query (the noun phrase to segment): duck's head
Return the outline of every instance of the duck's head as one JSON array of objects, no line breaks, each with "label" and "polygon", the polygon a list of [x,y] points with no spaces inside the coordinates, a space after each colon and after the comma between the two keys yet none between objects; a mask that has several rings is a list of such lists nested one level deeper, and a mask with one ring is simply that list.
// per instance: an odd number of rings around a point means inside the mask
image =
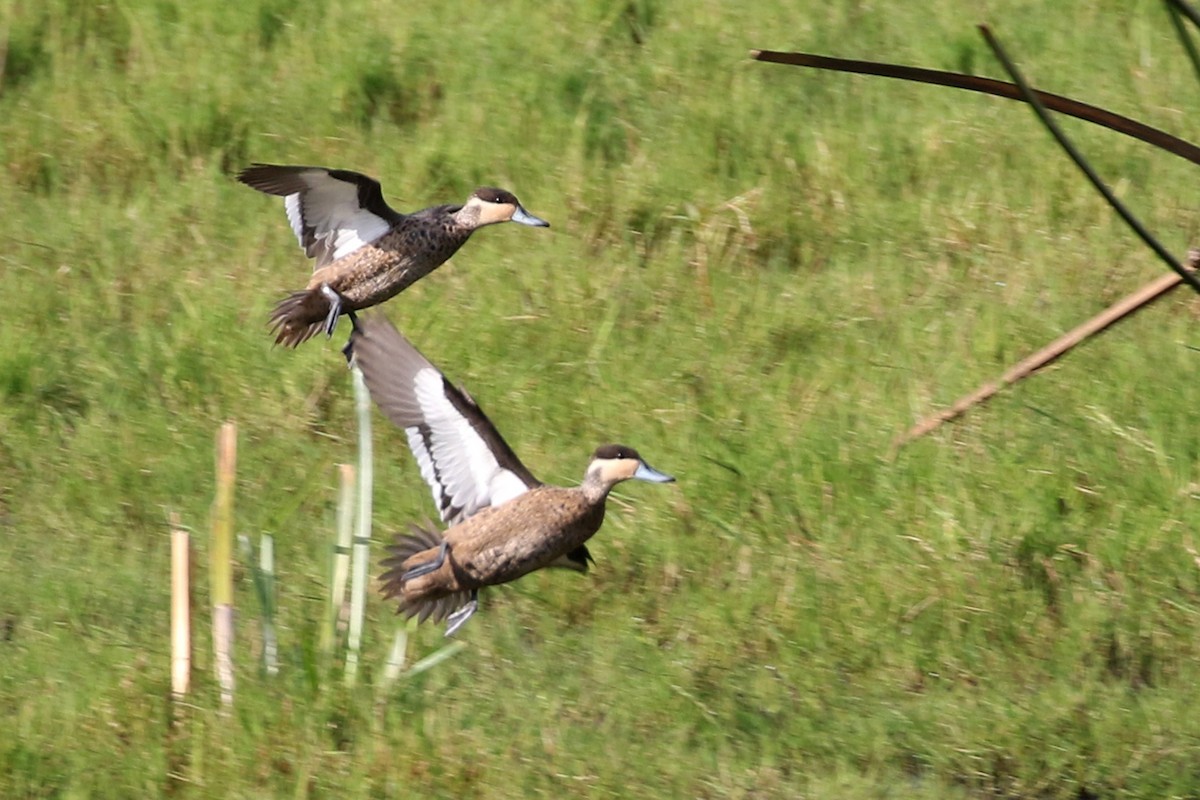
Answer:
[{"label": "duck's head", "polygon": [[549,227],[549,223],[527,212],[513,194],[505,190],[493,187],[482,187],[475,190],[459,212],[474,220],[475,227],[511,221],[520,224],[538,227]]},{"label": "duck's head", "polygon": [[588,467],[585,480],[598,482],[607,486],[629,479],[635,479],[658,483],[667,483],[675,481],[674,477],[658,471],[645,462],[634,448],[623,445],[609,444],[597,448]]}]

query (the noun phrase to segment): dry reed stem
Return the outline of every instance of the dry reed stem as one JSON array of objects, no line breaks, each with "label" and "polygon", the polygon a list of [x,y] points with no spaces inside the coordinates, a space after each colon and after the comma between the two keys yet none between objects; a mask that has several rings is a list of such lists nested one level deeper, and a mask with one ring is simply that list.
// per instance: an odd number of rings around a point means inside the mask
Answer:
[{"label": "dry reed stem", "polygon": [[213,517],[212,540],[210,544],[210,590],[213,606],[213,641],[216,676],[220,687],[222,703],[227,706],[233,704],[234,672],[232,658],[233,624],[233,592],[232,577],[233,541],[233,500],[236,475],[237,438],[236,423],[227,422],[222,425],[217,438],[217,483]]},{"label": "dry reed stem", "polygon": [[[1135,292],[1123,298],[1092,318],[1016,364],[1004,373],[998,380],[986,383],[959,399],[949,408],[927,417],[897,438],[892,445],[892,455],[900,447],[931,432],[943,424],[960,416],[972,407],[989,399],[1002,389],[1023,379],[1060,357],[1083,341],[1142,309],[1180,285],[1183,279],[1176,273],[1167,273],[1145,285]],[[1189,269],[1195,270],[1200,262],[1200,250],[1193,249],[1189,254]]]},{"label": "dry reed stem", "polygon": [[189,692],[191,669],[190,568],[190,541],[188,533],[182,529],[179,514],[173,511],[170,516],[171,538],[171,593],[172,693],[174,700],[180,700]]}]

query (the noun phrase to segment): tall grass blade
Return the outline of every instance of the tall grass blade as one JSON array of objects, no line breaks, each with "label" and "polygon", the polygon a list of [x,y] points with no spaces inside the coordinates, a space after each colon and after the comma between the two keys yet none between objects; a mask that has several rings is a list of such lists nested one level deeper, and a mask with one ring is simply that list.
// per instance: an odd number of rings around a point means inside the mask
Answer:
[{"label": "tall grass blade", "polygon": [[428,656],[418,661],[409,669],[403,673],[403,677],[412,677],[437,666],[466,648],[466,642],[459,640],[444,646]]}]

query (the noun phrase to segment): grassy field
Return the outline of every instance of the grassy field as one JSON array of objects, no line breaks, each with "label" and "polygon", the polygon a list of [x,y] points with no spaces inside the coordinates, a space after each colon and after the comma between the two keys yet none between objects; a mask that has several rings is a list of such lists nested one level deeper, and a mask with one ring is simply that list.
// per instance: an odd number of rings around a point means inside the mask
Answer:
[{"label": "grassy field", "polygon": [[[1200,796],[1200,540],[1200,401],[1196,298],[1184,289],[967,417],[888,457],[896,434],[1164,270],[1095,195],[1022,105],[947,90],[749,62],[749,48],[796,49],[1001,75],[973,26],[988,20],[1038,87],[1091,101],[1194,139],[1186,118],[1200,91],[1161,4],[1154,1],[931,3],[686,3],[656,0],[439,4],[297,0],[0,1],[0,277],[0,797],[259,797],[1152,798]],[[351,690],[314,655],[327,590],[338,463],[355,459],[352,391],[337,340],[272,350],[266,313],[308,273],[277,202],[238,185],[231,176],[251,161],[326,164],[375,174],[400,210],[462,200],[476,183],[506,186],[552,229],[487,228],[445,266],[384,307],[389,317],[481,403],[533,471],[548,482],[576,482],[597,443],[623,440],[680,480],[670,487],[622,486],[591,549],[598,562],[591,575],[539,574],[486,594],[456,657],[383,693],[378,679],[396,624],[391,607],[370,598],[362,680]],[[197,565],[205,564],[215,433],[226,418],[240,424],[237,530],[276,535],[282,671],[270,679],[257,668],[256,600],[248,573],[238,572],[238,688],[233,715],[220,714],[209,651],[204,573],[197,571],[196,691],[185,708],[171,707],[167,626],[170,510],[195,531]],[[1177,254],[1198,241],[1196,167],[1134,141],[1072,121],[1063,123],[1118,191]],[[434,510],[400,433],[376,415],[376,541]],[[442,646],[432,625],[411,640],[413,658]]]}]

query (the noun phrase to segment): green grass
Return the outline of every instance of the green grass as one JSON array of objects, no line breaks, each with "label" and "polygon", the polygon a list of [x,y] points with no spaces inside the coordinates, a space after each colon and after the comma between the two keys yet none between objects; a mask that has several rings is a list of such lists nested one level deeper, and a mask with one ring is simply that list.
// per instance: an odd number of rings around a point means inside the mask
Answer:
[{"label": "green grass", "polygon": [[[0,343],[0,795],[17,798],[174,797],[1194,797],[1200,790],[1200,588],[1197,300],[1184,289],[955,423],[887,458],[893,436],[1164,270],[1098,199],[1023,106],[965,93],[749,62],[749,48],[796,49],[1000,75],[973,26],[989,20],[1036,86],[1108,107],[1194,139],[1187,122],[1200,90],[1159,2],[989,3],[986,19],[957,3],[677,3],[664,0],[476,4],[9,0],[0,7],[0,273],[5,297]],[[355,458],[351,384],[335,342],[272,350],[264,321],[272,303],[307,278],[278,203],[236,184],[231,175],[254,160],[335,165],[375,174],[401,210],[462,199],[479,182],[508,187],[552,229],[491,228],[384,310],[427,355],[476,396],[532,470],[546,481],[574,482],[598,442],[627,441],[679,483],[621,488],[591,549],[599,562],[588,577],[544,573],[486,594],[458,656],[379,695],[376,689],[395,626],[391,608],[371,596],[361,679],[352,692],[318,662],[339,463]],[[194,704],[174,712],[169,701],[167,512],[177,509],[196,534],[196,564],[205,564],[215,430],[225,418],[240,424],[237,532],[275,535],[281,674],[269,680],[256,668],[256,597],[247,568],[237,574],[239,684],[233,715],[222,717],[212,674],[204,573],[198,572]],[[1178,253],[1197,241],[1195,167],[1107,131],[1063,123],[1129,204]],[[377,416],[376,538],[434,510],[399,432]],[[441,647],[440,630],[427,626],[411,642],[415,658]]]}]

